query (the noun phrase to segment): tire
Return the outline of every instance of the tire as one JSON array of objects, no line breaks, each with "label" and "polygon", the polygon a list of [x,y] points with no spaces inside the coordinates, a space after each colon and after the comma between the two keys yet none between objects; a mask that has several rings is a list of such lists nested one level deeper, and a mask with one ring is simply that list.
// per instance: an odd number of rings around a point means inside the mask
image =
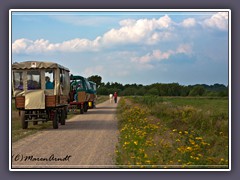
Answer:
[{"label": "tire", "polygon": [[87,112],[88,111],[88,107],[87,103],[84,103],[84,109],[83,107],[84,112]]},{"label": "tire", "polygon": [[25,111],[21,111],[21,115],[20,118],[22,126],[22,129],[27,129],[28,127],[28,123],[29,122],[25,121]]},{"label": "tire", "polygon": [[65,125],[66,115],[65,114],[65,110],[62,110],[61,113],[61,117],[60,121],[61,125]]},{"label": "tire", "polygon": [[57,112],[54,113],[53,124],[53,129],[58,129],[58,125],[59,119]]},{"label": "tire", "polygon": [[68,112],[68,108],[67,105],[64,109],[65,113],[65,119],[67,119]]}]

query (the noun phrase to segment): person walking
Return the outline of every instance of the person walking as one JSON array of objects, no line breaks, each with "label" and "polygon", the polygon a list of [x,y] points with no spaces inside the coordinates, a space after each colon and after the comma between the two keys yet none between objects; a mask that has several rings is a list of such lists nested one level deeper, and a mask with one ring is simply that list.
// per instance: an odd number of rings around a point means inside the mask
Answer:
[{"label": "person walking", "polygon": [[114,94],[110,94],[109,97],[110,103],[112,103],[113,95]]},{"label": "person walking", "polygon": [[117,95],[118,97],[117,92],[114,92],[114,96],[113,94],[115,103],[117,103]]}]

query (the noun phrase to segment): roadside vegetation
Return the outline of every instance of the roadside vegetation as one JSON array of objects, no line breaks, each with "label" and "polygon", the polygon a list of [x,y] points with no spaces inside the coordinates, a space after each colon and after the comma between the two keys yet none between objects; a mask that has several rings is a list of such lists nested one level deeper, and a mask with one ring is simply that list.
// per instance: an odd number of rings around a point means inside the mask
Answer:
[{"label": "roadside vegetation", "polygon": [[[29,123],[28,129],[22,129],[21,124],[19,117],[19,112],[15,107],[15,103],[13,99],[12,104],[12,121],[11,128],[12,142],[14,142],[29,135],[33,134],[37,132],[45,129],[52,128],[52,121],[44,122],[46,123],[39,122],[38,125],[33,125],[33,123]],[[98,96],[96,103],[97,104],[99,104],[107,100],[108,100],[109,97],[107,96]],[[67,118],[67,120],[71,119],[74,116],[80,113],[79,110],[77,111],[68,113]]]},{"label": "roadside vegetation", "polygon": [[185,97],[171,97],[149,96],[138,96],[134,97],[127,97],[121,98],[118,107],[117,114],[119,121],[119,143],[116,148],[116,162],[120,167],[137,168],[228,168],[228,158],[229,150],[228,143],[229,141],[228,98]]}]

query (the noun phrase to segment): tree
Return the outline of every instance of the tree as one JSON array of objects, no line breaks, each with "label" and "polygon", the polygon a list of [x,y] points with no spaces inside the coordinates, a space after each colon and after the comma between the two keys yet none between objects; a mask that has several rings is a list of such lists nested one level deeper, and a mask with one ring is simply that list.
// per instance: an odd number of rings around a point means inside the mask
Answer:
[{"label": "tree", "polygon": [[92,81],[96,83],[97,87],[100,85],[102,85],[102,81],[101,83],[102,79],[102,77],[97,75],[94,75],[87,78],[89,81]]},{"label": "tree", "polygon": [[136,95],[137,89],[138,88],[132,87],[128,87],[124,89],[121,94],[125,96],[127,96]]},{"label": "tree", "polygon": [[97,93],[100,95],[108,95],[108,89],[105,87],[100,87],[99,89],[98,87]]},{"label": "tree", "polygon": [[203,86],[196,85],[198,86],[194,86],[192,90],[190,91],[189,95],[192,96],[202,96],[205,92],[205,90]]},{"label": "tree", "polygon": [[136,95],[142,96],[145,95],[146,91],[145,87],[141,87],[141,88],[137,90]]},{"label": "tree", "polygon": [[156,88],[152,88],[147,91],[147,95],[159,95],[158,89]]}]

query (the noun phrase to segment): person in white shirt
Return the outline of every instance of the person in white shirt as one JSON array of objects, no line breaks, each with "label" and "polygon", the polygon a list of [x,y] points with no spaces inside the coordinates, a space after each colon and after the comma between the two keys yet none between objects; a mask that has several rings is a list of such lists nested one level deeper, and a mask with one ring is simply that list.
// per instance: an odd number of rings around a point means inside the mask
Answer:
[{"label": "person in white shirt", "polygon": [[113,98],[113,94],[110,94],[109,97],[110,103],[112,103]]}]

